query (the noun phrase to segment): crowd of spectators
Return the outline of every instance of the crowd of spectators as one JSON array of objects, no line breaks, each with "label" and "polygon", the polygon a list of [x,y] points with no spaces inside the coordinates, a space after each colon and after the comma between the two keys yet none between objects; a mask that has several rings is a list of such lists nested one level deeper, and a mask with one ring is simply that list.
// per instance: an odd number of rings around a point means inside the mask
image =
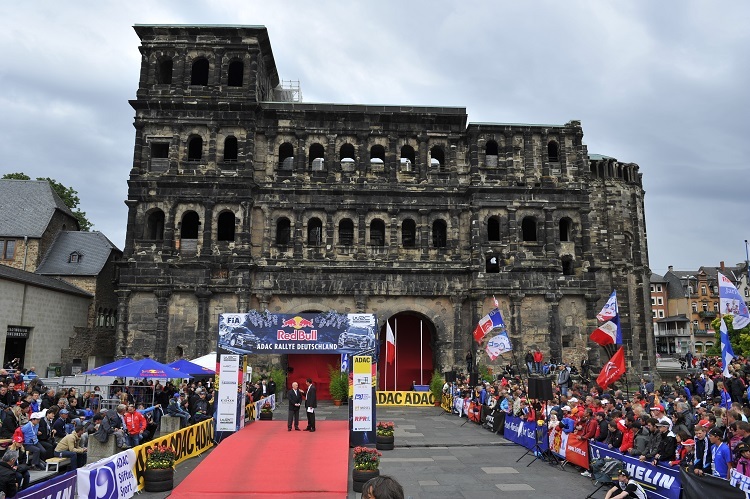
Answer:
[{"label": "crowd of spectators", "polygon": [[[749,477],[750,468],[750,359],[738,356],[728,367],[728,376],[724,376],[720,359],[711,357],[691,358],[685,375],[655,383],[648,377],[641,378],[638,385],[631,379],[631,391],[623,391],[624,383],[605,391],[588,380],[588,366],[582,366],[581,373],[572,366],[549,364],[546,370],[553,382],[552,400],[536,400],[529,397],[525,380],[510,366],[495,380],[482,381],[478,386],[468,386],[468,376],[460,376],[457,383],[445,383],[443,392],[461,400],[454,407],[454,411],[478,423],[488,425],[486,416],[499,410],[531,422],[544,419],[551,432],[559,431],[567,433],[569,438],[599,442],[612,450],[655,465],[684,467],[696,474],[710,474],[728,479],[731,468]],[[526,358],[529,373],[533,376],[545,374],[545,364],[540,365],[530,351]],[[583,476],[591,476],[585,470]]]},{"label": "crowd of spectators", "polygon": [[213,413],[214,389],[209,381],[200,381],[176,385],[169,381],[151,380],[130,381],[127,385],[119,380],[102,390],[99,386],[80,392],[78,387],[45,386],[42,380],[31,370],[24,372],[12,369],[0,369],[0,450],[5,452],[0,461],[0,491],[5,490],[6,496],[12,489],[9,477],[14,477],[17,490],[29,487],[30,471],[46,469],[44,460],[54,457],[70,459],[68,470],[86,465],[88,441],[93,437],[102,444],[113,438],[118,449],[126,449],[154,439],[163,414],[179,417],[183,426],[210,418]]}]

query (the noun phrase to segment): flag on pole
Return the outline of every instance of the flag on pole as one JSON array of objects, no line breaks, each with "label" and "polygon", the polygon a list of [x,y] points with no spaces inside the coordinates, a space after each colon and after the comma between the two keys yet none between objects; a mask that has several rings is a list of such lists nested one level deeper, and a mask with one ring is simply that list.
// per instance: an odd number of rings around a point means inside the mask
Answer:
[{"label": "flag on pole", "polygon": [[506,327],[499,309],[494,309],[481,319],[478,324],[473,333],[474,338],[477,343],[480,343],[486,334],[495,328],[500,327]]},{"label": "flag on pole", "polygon": [[723,374],[725,377],[729,377],[729,365],[735,356],[731,344],[728,334],[728,330],[723,318],[720,321],[720,330],[721,352],[721,356],[723,364]]},{"label": "flag on pole", "polygon": [[750,323],[750,313],[747,306],[741,296],[739,292],[732,282],[722,274],[718,273],[720,305],[720,314],[725,315],[731,314],[733,318],[732,324],[735,329],[741,329]]},{"label": "flag on pole", "polygon": [[626,371],[624,351],[624,347],[621,346],[617,351],[603,367],[596,381],[599,386],[605,389],[610,385],[618,380]]},{"label": "flag on pole", "polygon": [[500,355],[512,350],[512,345],[506,330],[502,329],[500,333],[491,339],[489,341],[486,347],[486,351],[491,361],[493,361]]},{"label": "flag on pole", "polygon": [[349,368],[348,354],[342,352],[341,357],[341,372],[347,372],[348,374]]},{"label": "flag on pole", "polygon": [[395,359],[395,342],[394,335],[389,323],[387,323],[386,349],[386,360],[387,364],[392,364]]},{"label": "flag on pole", "polygon": [[622,332],[620,324],[619,309],[616,294],[616,290],[614,290],[600,312],[597,316],[598,320],[604,322],[590,335],[590,339],[601,346],[613,344],[622,344]]}]

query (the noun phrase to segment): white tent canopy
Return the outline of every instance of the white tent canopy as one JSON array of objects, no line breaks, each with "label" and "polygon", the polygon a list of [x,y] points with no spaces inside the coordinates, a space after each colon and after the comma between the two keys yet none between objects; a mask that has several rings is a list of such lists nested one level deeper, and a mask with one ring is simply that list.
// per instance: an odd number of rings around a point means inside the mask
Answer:
[{"label": "white tent canopy", "polygon": [[213,352],[189,361],[193,363],[212,370],[216,370],[216,352]]}]

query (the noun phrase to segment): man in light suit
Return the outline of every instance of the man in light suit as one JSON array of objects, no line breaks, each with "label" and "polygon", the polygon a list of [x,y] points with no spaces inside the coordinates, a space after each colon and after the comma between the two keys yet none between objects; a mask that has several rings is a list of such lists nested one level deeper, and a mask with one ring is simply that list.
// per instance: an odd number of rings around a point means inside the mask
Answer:
[{"label": "man in light suit", "polygon": [[292,431],[292,425],[294,422],[294,429],[300,432],[299,423],[299,415],[302,399],[302,394],[298,387],[298,382],[292,382],[292,389],[287,393],[288,407],[288,431]]},{"label": "man in light suit", "polygon": [[307,388],[305,395],[305,403],[308,425],[305,431],[315,432],[315,410],[317,407],[317,403],[316,388],[313,384],[311,378],[307,378],[306,382]]}]

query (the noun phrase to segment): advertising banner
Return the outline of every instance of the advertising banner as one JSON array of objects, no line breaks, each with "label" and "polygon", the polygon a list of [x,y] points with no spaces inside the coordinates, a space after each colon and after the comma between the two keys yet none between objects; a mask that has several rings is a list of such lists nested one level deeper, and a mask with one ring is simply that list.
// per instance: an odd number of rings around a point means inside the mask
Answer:
[{"label": "advertising banner", "polygon": [[75,497],[77,474],[76,472],[69,472],[38,484],[32,486],[26,489],[19,491],[17,495],[13,496],[14,499],[32,499],[51,498],[56,499],[58,498],[71,499]]},{"label": "advertising banner", "polygon": [[189,458],[199,455],[214,445],[214,422],[212,418],[169,434],[163,436],[142,445],[137,446],[131,449],[136,455],[133,470],[137,483],[137,489],[140,490],[144,487],[143,476],[149,449],[161,446],[171,447],[176,453],[175,464],[179,464]]},{"label": "advertising banner", "polygon": [[453,408],[453,396],[449,394],[444,393],[442,396],[441,407],[447,412],[452,412]]},{"label": "advertising banner", "polygon": [[703,475],[699,476],[692,473],[687,473],[684,469],[680,469],[680,479],[682,486],[682,499],[703,499],[707,498],[716,499],[747,499],[748,495],[746,491],[740,486],[740,488],[735,488],[730,481],[709,475]]},{"label": "advertising banner", "polygon": [[219,314],[218,353],[233,353],[242,355],[252,353],[298,354],[305,353],[367,355],[377,358],[378,350],[378,332],[375,314],[342,314],[332,311],[316,314],[274,314],[267,312],[251,311],[247,313],[237,313]]},{"label": "advertising banner", "polygon": [[430,392],[402,391],[377,391],[377,405],[382,406],[410,406],[414,407],[419,406],[434,406],[435,402],[434,395]]},{"label": "advertising banner", "polygon": [[253,413],[252,418],[257,421],[260,417],[261,412],[263,407],[267,404],[271,405],[271,410],[275,410],[276,405],[275,402],[275,394],[272,394],[267,397],[257,401],[253,403]]},{"label": "advertising banner", "polygon": [[680,469],[661,466],[654,466],[649,463],[642,462],[636,458],[609,449],[605,446],[597,442],[590,442],[591,459],[610,457],[622,461],[630,474],[647,492],[650,498],[661,498],[678,499],[680,495]]},{"label": "advertising banner", "polygon": [[129,449],[81,468],[77,468],[77,497],[81,499],[128,499],[136,493],[138,485],[133,471],[136,463],[136,456],[133,449]]},{"label": "advertising banner", "polygon": [[750,477],[746,476],[739,472],[735,469],[730,469],[730,482],[733,487],[736,487],[747,493],[750,493]]},{"label": "advertising banner", "polygon": [[240,418],[239,413],[238,406],[244,406],[242,402],[243,395],[240,391],[240,371],[241,359],[239,355],[233,354],[221,354],[219,361],[220,366],[219,379],[219,385],[217,405],[217,431],[236,431],[244,425],[244,418]]},{"label": "advertising banner", "polygon": [[549,445],[550,451],[571,463],[589,470],[589,453],[588,440],[580,440],[574,435],[563,432],[561,428],[557,427],[549,431]]},{"label": "advertising banner", "polygon": [[539,438],[539,446],[542,451],[548,450],[549,446],[546,424],[539,427],[536,422],[527,422],[513,415],[506,415],[504,423],[504,438],[505,438],[528,449],[534,449],[537,441],[537,427],[540,431]]},{"label": "advertising banner", "polygon": [[494,433],[501,432],[501,435],[504,428],[504,424],[506,413],[503,411],[496,409],[487,414],[485,423],[488,429]]},{"label": "advertising banner", "polygon": [[373,430],[373,406],[372,393],[373,389],[372,368],[372,358],[368,356],[355,356],[353,359],[353,389],[352,430],[356,432],[361,431],[369,432]]}]

